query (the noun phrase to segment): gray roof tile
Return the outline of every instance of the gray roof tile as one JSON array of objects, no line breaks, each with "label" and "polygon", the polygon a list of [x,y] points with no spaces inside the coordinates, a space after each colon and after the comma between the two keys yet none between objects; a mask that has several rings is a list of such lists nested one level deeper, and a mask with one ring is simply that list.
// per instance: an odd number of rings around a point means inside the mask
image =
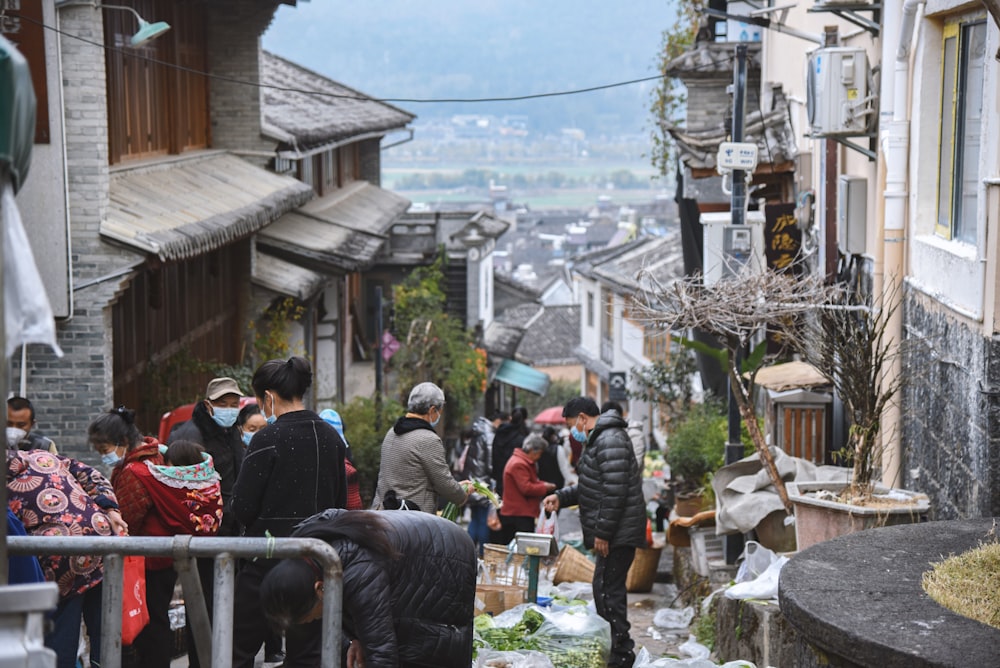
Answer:
[{"label": "gray roof tile", "polygon": [[[403,128],[416,116],[389,104],[378,101],[360,92],[338,83],[264,50],[261,55],[261,83],[275,88],[264,88],[262,114],[265,125],[272,126],[294,137],[298,149],[305,150],[376,132],[387,132]],[[302,91],[316,91],[320,95],[313,95]]]}]

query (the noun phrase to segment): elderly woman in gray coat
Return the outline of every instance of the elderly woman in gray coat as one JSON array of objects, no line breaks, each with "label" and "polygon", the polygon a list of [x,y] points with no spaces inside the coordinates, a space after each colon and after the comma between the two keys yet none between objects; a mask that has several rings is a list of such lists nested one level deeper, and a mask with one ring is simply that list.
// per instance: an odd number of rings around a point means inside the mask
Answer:
[{"label": "elderly woman in gray coat", "polygon": [[446,460],[444,444],[434,429],[441,419],[445,399],[443,391],[433,383],[426,382],[415,385],[408,398],[407,412],[387,433],[382,443],[380,468],[373,509],[397,509],[404,501],[408,509],[417,509],[432,513],[436,512],[438,496],[457,505],[466,503],[472,483],[455,481]]}]

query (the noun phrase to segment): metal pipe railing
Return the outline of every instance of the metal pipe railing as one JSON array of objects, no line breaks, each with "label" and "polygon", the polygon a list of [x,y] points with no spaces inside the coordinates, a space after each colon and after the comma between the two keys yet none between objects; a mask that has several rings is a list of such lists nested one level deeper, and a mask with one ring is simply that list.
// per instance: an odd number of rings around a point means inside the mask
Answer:
[{"label": "metal pipe railing", "polygon": [[[96,536],[78,537],[46,536],[8,537],[7,545],[10,555],[100,555],[105,557],[102,599],[102,624],[101,657],[104,668],[121,668],[121,634],[123,587],[123,554],[149,557],[172,557],[176,560],[189,560],[197,557],[214,558],[214,614],[212,626],[211,662],[206,664],[199,644],[199,655],[202,665],[210,665],[214,668],[231,668],[232,659],[235,558],[312,558],[323,568],[324,585],[321,668],[340,668],[343,577],[339,555],[333,547],[317,538],[244,538],[194,537],[185,535],[170,537]],[[201,598],[201,607],[205,606],[199,582],[194,595]],[[191,567],[189,562],[180,568]]]}]

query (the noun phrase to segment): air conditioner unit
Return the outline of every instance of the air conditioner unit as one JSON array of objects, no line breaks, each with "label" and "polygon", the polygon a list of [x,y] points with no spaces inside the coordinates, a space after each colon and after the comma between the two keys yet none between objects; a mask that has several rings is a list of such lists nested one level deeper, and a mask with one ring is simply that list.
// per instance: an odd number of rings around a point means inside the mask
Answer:
[{"label": "air conditioner unit", "polygon": [[807,108],[811,133],[815,136],[840,135],[861,135],[867,132],[871,116],[874,112],[872,95],[869,89],[870,68],[865,50],[861,48],[845,47],[825,47],[809,53],[807,80]]},{"label": "air conditioner unit", "polygon": [[838,244],[842,252],[853,255],[865,253],[866,243],[867,203],[867,179],[859,176],[840,175],[838,185],[838,199],[837,216]]}]

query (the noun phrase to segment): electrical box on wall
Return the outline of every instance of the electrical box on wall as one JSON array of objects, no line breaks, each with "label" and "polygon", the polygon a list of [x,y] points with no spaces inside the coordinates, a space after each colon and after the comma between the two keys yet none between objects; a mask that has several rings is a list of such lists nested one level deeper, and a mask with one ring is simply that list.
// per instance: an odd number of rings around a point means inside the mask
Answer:
[{"label": "electrical box on wall", "polygon": [[874,109],[872,96],[869,87],[870,69],[866,52],[863,48],[845,47],[824,47],[809,53],[807,77],[807,108],[811,133],[815,136],[844,135],[861,135],[867,132]]},{"label": "electrical box on wall", "polygon": [[765,266],[763,229],[764,217],[761,212],[752,211],[747,213],[745,224],[737,225],[732,224],[731,212],[702,213],[700,219],[703,226],[704,253],[703,266],[704,283],[708,286],[723,278],[737,275],[746,267],[753,271],[763,271]]},{"label": "electrical box on wall", "polygon": [[866,244],[867,210],[867,179],[859,176],[840,175],[838,182],[837,224],[838,236],[838,244],[842,252],[853,255],[864,253]]}]

